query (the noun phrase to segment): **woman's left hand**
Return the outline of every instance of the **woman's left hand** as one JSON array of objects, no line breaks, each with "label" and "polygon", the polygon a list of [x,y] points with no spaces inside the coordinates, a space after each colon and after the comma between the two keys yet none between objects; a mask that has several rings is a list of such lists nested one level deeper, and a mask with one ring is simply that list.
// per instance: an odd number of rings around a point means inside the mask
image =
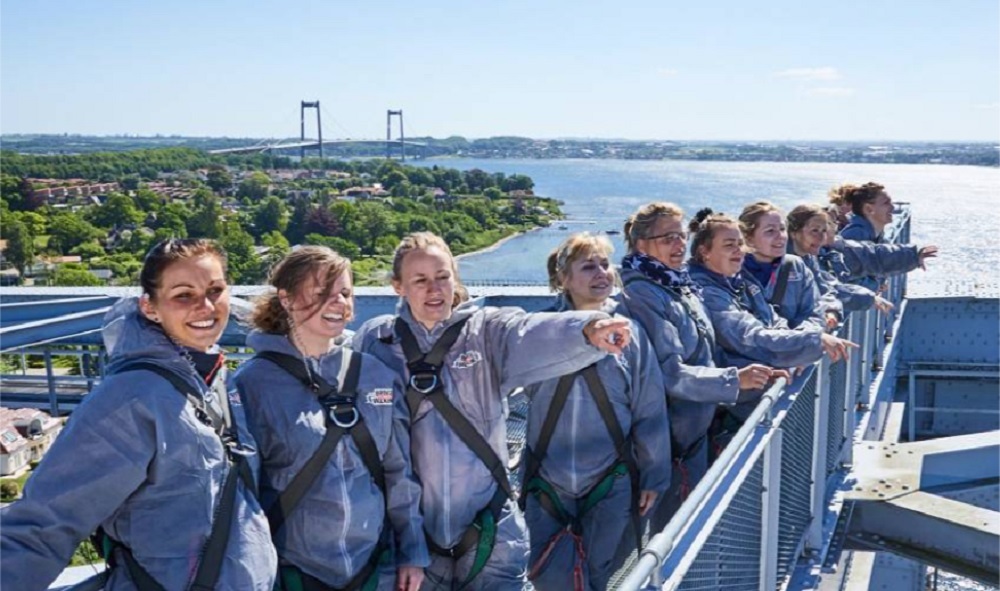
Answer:
[{"label": "woman's left hand", "polygon": [[639,511],[641,516],[645,516],[652,508],[658,495],[657,491],[651,490],[641,490],[639,498]]},{"label": "woman's left hand", "polygon": [[626,318],[620,317],[591,320],[583,329],[584,334],[590,344],[600,349],[616,355],[621,354],[628,345],[631,339],[630,321]]},{"label": "woman's left hand", "polygon": [[828,312],[825,319],[826,323],[826,330],[830,331],[834,330],[839,325],[840,321],[836,313],[832,312]]},{"label": "woman's left hand", "polygon": [[396,588],[397,591],[418,591],[424,578],[424,568],[408,566],[404,566],[397,569]]}]

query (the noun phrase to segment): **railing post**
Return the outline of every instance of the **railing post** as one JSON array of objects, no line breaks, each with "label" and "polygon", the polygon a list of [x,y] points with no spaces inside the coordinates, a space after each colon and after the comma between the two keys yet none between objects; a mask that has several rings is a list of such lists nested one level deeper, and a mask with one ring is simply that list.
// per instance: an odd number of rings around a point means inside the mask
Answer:
[{"label": "railing post", "polygon": [[[856,428],[856,413],[857,395],[860,387],[859,370],[861,363],[861,355],[860,351],[848,358],[847,372],[845,383],[846,391],[844,403],[844,432],[845,444],[841,457],[841,462],[848,465],[853,463],[853,446],[854,432]],[[860,312],[853,312],[850,318],[849,335],[853,342],[860,343],[864,315]]]},{"label": "railing post", "polygon": [[51,416],[55,418],[59,416],[59,412],[57,396],[50,349],[45,348],[44,353],[44,357],[49,394],[50,412]]},{"label": "railing post", "polygon": [[760,591],[773,591],[777,584],[778,554],[778,533],[781,480],[782,429],[774,429],[770,440],[764,453],[761,522],[760,574],[759,587]]},{"label": "railing post", "polygon": [[823,544],[823,510],[825,505],[826,461],[828,450],[829,413],[838,411],[830,408],[831,399],[829,375],[832,367],[828,357],[824,355],[815,370],[814,421],[812,471],[810,496],[811,500],[811,521],[807,530],[804,549],[821,549]]}]

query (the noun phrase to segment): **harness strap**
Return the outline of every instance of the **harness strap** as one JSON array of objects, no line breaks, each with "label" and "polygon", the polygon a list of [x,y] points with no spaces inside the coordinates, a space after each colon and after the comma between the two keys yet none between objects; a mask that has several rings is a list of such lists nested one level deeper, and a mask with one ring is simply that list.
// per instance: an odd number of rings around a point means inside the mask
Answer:
[{"label": "harness strap", "polygon": [[789,276],[792,264],[788,257],[784,257],[779,267],[776,279],[775,288],[769,302],[780,310],[782,301],[784,298],[787,288]]},{"label": "harness strap", "polygon": [[318,578],[312,576],[293,565],[282,565],[279,569],[281,591],[376,591],[378,583],[378,569],[381,564],[388,563],[391,558],[390,546],[381,539],[374,549],[365,565],[343,587],[334,587],[326,584]]},{"label": "harness strap", "polygon": [[[612,407],[610,399],[597,371],[596,363],[580,371],[562,376],[558,383],[534,451],[529,449],[525,477],[526,486],[518,500],[519,506],[524,509],[528,493],[534,491],[542,492],[537,497],[542,507],[561,523],[573,527],[579,534],[579,520],[585,512],[594,506],[609,493],[616,472],[623,467],[629,473],[631,488],[631,517],[636,539],[636,549],[641,548],[641,534],[639,508],[639,471],[632,451],[631,440],[626,439]],[[538,473],[555,429],[558,418],[563,410],[573,383],[581,374],[596,405],[618,455],[620,461],[611,466],[599,482],[586,496],[583,510],[575,518],[571,518],[559,502],[557,495]],[[600,491],[597,496],[593,496],[596,491]]]},{"label": "harness strap", "polygon": [[317,393],[319,402],[323,407],[326,432],[317,449],[267,510],[267,515],[273,535],[280,530],[285,521],[311,487],[328,464],[329,460],[342,438],[347,435],[353,438],[365,465],[384,497],[386,488],[384,472],[375,443],[363,419],[355,406],[356,394],[361,368],[361,355],[351,354],[341,390],[335,388],[321,376],[308,374],[298,357],[265,350],[255,355],[277,365]]},{"label": "harness strap", "polygon": [[[244,455],[237,452],[240,446],[237,431],[234,427],[228,407],[228,397],[224,394],[219,397],[224,412],[221,416],[205,402],[201,394],[192,385],[164,367],[149,362],[137,362],[121,368],[116,373],[143,370],[150,371],[167,380],[178,391],[183,394],[194,407],[202,412],[197,417],[215,430],[225,448],[229,467],[220,498],[214,512],[210,534],[203,548],[197,570],[190,588],[194,591],[210,591],[214,589],[219,577],[231,533],[238,482],[241,478],[247,488],[255,493],[256,488],[252,473]],[[104,534],[113,546],[120,551],[133,582],[143,591],[159,591],[163,589],[136,560],[130,549],[123,544]],[[220,382],[220,373],[212,385]]]},{"label": "harness strap", "polygon": [[446,396],[440,376],[441,365],[447,352],[457,339],[467,319],[460,320],[448,328],[428,354],[421,353],[415,337],[405,322],[397,319],[395,329],[400,337],[410,375],[407,387],[406,398],[412,416],[415,416],[418,406],[424,399],[428,400],[439,413],[451,429],[459,438],[483,463],[508,498],[514,498],[513,491],[508,479],[506,466],[486,440],[465,416],[451,402]]},{"label": "harness strap", "polygon": [[433,553],[441,556],[445,556],[457,561],[471,551],[475,550],[472,566],[464,580],[458,587],[456,591],[460,591],[468,586],[485,567],[491,555],[496,542],[496,535],[499,519],[508,498],[499,487],[488,505],[478,512],[472,524],[463,534],[456,545],[451,548],[444,548],[438,545],[427,535],[426,540],[429,549]]},{"label": "harness strap", "polygon": [[[647,277],[641,276],[632,276],[624,282],[623,289],[634,283],[641,282],[649,283],[660,288],[681,305],[694,323],[699,338],[695,349],[689,359],[697,359],[704,346],[713,346],[714,338],[704,320],[693,308],[687,298],[695,297],[687,287],[682,288],[679,290],[667,287]],[[627,297],[627,293],[623,292]]]},{"label": "harness strap", "polygon": [[442,548],[428,537],[427,541],[430,550],[437,554],[458,559],[475,548],[475,556],[469,573],[457,589],[465,589],[484,568],[495,545],[497,524],[505,502],[514,497],[505,465],[484,437],[466,417],[451,402],[445,394],[441,371],[444,359],[459,337],[468,319],[461,319],[446,329],[442,335],[426,354],[422,352],[416,339],[406,322],[398,318],[394,324],[394,333],[399,336],[409,375],[406,397],[411,417],[415,417],[422,400],[428,400],[455,434],[479,459],[487,468],[498,486],[488,506],[479,511],[471,526],[465,531],[457,544],[451,548]]}]

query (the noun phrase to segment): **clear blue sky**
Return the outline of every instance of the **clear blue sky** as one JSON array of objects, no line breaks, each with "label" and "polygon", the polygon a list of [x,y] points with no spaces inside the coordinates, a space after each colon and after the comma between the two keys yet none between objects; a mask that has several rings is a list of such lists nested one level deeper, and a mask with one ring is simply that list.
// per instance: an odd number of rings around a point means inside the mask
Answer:
[{"label": "clear blue sky", "polygon": [[493,136],[772,140],[1000,140],[1000,13],[997,0],[708,1],[704,2],[547,0],[470,1],[223,1],[6,0],[0,11],[0,133],[166,134],[249,137],[290,137],[299,134],[299,100],[321,100],[325,137],[384,138],[386,108],[404,109],[407,135],[486,137]]}]

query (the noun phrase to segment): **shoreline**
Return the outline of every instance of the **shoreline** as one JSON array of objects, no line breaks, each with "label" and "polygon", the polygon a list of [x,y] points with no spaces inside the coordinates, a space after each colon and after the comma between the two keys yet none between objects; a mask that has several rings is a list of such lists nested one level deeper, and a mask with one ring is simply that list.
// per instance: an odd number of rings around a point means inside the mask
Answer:
[{"label": "shoreline", "polygon": [[549,226],[540,226],[526,231],[521,231],[513,233],[486,247],[473,251],[454,256],[456,261],[461,260],[464,258],[484,254],[495,251],[507,242],[519,236],[525,235],[531,232],[539,231]]}]

